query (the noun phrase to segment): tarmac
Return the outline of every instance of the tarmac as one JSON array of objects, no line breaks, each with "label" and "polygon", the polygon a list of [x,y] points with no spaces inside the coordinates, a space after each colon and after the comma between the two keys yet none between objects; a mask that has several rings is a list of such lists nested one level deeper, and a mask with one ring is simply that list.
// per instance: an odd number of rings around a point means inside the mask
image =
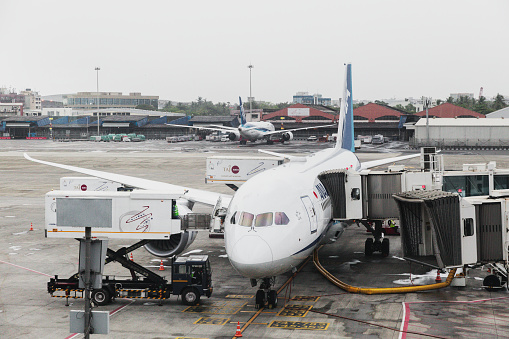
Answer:
[{"label": "tarmac", "polygon": [[[509,337],[509,311],[506,305],[509,295],[508,291],[489,292],[481,288],[483,277],[489,273],[478,270],[469,270],[466,287],[448,287],[438,290],[408,294],[364,295],[346,293],[330,283],[317,271],[310,259],[285,288],[280,288],[292,275],[288,273],[277,277],[275,288],[280,289],[278,308],[255,310],[254,305],[255,288],[232,268],[226,256],[223,239],[208,238],[208,232],[201,232],[195,241],[185,252],[209,255],[213,271],[214,292],[210,298],[203,297],[198,307],[185,306],[175,295],[160,305],[156,301],[139,299],[116,299],[113,303],[95,309],[110,312],[110,333],[103,338],[234,338],[239,322],[244,338],[502,338]],[[149,141],[138,143],[55,142],[44,140],[1,140],[0,145],[0,338],[83,338],[82,334],[69,333],[69,311],[84,309],[83,299],[70,299],[67,307],[65,299],[50,297],[46,290],[46,284],[52,276],[68,277],[78,271],[78,242],[70,239],[44,238],[44,194],[58,187],[61,176],[81,176],[75,173],[27,161],[22,156],[27,151],[34,158],[88,168],[141,177],[191,187],[233,194],[225,185],[204,183],[206,157],[214,155],[257,155],[257,148],[263,148],[285,153],[304,154],[332,145],[306,142],[293,142],[289,145],[259,145],[243,147],[235,143],[191,142],[171,145],[163,141]],[[362,287],[393,287],[434,281],[437,273],[429,268],[403,261],[399,236],[391,236],[391,249],[389,257],[383,259],[380,255],[364,256],[364,242],[368,234],[364,228],[351,226],[336,243],[323,247],[319,254],[322,264],[334,275],[349,284]],[[461,169],[461,164],[497,161],[497,168],[509,168],[509,153],[502,151],[464,151],[460,153],[444,152],[445,169]],[[357,154],[361,161],[371,160],[412,152],[401,142],[361,149]],[[158,271],[160,260],[141,248],[133,252],[134,261],[159,273],[169,274],[169,270]],[[105,266],[105,274],[124,276],[129,274],[120,265],[112,263]],[[127,240],[109,241],[113,250],[133,244]],[[419,158],[405,162],[410,167],[419,167]]]}]

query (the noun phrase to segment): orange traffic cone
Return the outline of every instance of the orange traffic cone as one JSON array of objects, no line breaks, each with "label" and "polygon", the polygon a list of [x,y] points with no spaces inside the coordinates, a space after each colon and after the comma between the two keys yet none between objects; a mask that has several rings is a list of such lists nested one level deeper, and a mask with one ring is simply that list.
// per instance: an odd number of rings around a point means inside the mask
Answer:
[{"label": "orange traffic cone", "polygon": [[130,261],[133,261],[133,255],[131,251],[130,256]]},{"label": "orange traffic cone", "polygon": [[29,231],[33,231],[34,229],[33,228],[32,221],[31,224]]},{"label": "orange traffic cone", "polygon": [[165,270],[164,267],[162,259],[160,263],[159,271],[164,271]]},{"label": "orange traffic cone", "polygon": [[436,282],[437,283],[441,283],[442,281],[440,274],[440,270],[438,268],[437,272],[437,276],[435,280]]},{"label": "orange traffic cone", "polygon": [[242,333],[240,327],[240,322],[238,321],[236,333],[235,333],[234,337],[242,337]]}]

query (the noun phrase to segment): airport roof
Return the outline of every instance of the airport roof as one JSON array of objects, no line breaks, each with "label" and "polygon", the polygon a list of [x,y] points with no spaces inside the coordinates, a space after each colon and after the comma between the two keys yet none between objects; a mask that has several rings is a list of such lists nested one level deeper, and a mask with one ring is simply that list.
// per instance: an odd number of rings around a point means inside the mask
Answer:
[{"label": "airport roof", "polygon": [[[444,127],[466,127],[470,126],[477,127],[509,127],[509,119],[499,118],[486,119],[472,118],[429,118],[429,126]],[[416,127],[421,126],[426,126],[426,118],[421,118],[415,125]]]},{"label": "airport roof", "polygon": [[[481,118],[485,118],[485,115],[476,112],[447,102],[432,108],[428,108],[428,116],[434,116],[440,118],[451,118],[469,116]],[[425,116],[427,111],[423,110],[423,111],[414,114],[420,116]]]},{"label": "airport roof", "polygon": [[509,107],[507,107],[493,112],[486,115],[486,118],[500,118],[504,117],[505,118],[509,118]]},{"label": "airport roof", "polygon": [[368,103],[368,104],[358,107],[353,110],[353,116],[359,116],[363,117],[367,119],[371,122],[373,122],[377,119],[386,116],[394,116],[399,117],[402,115],[407,115],[400,110],[389,106],[381,105],[374,103]]},{"label": "airport roof", "polygon": [[234,116],[193,116],[190,120],[190,122],[195,123],[195,122],[202,123],[215,123],[219,122],[223,123],[226,122],[230,122],[237,118]]}]

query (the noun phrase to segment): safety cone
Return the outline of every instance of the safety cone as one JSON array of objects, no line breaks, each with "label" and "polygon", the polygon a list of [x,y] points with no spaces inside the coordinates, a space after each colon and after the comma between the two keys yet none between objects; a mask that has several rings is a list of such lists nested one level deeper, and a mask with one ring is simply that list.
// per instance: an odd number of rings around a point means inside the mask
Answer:
[{"label": "safety cone", "polygon": [[32,221],[31,224],[29,231],[33,231],[34,229],[33,228]]},{"label": "safety cone", "polygon": [[238,321],[236,333],[235,333],[234,337],[242,337],[242,333],[240,327],[240,322]]},{"label": "safety cone", "polygon": [[435,278],[436,283],[441,283],[442,281],[440,273],[440,272],[439,268],[437,271],[437,275],[436,280]]},{"label": "safety cone", "polygon": [[133,255],[131,251],[130,256],[130,261],[133,261]]},{"label": "safety cone", "polygon": [[159,271],[164,271],[165,270],[164,267],[162,259],[160,263]]}]

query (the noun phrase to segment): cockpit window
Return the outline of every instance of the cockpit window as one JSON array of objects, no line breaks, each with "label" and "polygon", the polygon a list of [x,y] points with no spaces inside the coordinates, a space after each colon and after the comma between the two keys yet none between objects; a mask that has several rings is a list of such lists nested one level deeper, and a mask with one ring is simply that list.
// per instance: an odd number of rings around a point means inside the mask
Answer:
[{"label": "cockpit window", "polygon": [[230,223],[232,224],[236,224],[236,217],[237,211],[235,211],[230,219]]},{"label": "cockpit window", "polygon": [[240,217],[239,225],[244,226],[251,227],[252,223],[253,223],[254,215],[250,213],[246,212],[242,212],[241,216]]},{"label": "cockpit window", "polygon": [[285,213],[283,212],[275,212],[275,224],[278,225],[286,225],[289,223],[289,219]]},{"label": "cockpit window", "polygon": [[255,226],[257,227],[268,226],[272,225],[273,212],[267,212],[267,213],[259,214],[256,217],[255,222]]}]

